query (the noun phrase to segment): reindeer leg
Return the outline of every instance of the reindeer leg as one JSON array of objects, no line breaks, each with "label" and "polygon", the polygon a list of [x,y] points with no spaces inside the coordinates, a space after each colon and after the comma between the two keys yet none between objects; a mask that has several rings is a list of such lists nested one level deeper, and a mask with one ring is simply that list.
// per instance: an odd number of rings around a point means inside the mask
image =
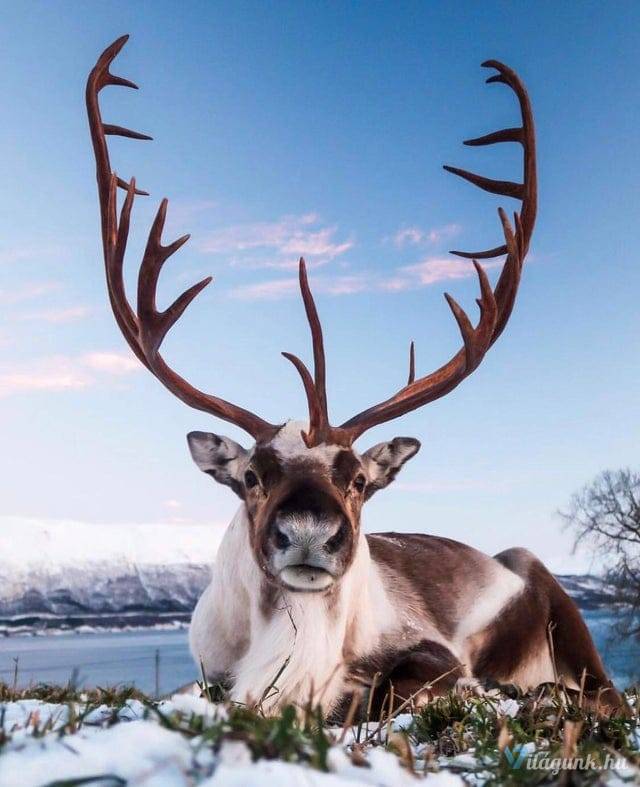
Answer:
[{"label": "reindeer leg", "polygon": [[446,646],[432,640],[425,640],[406,650],[379,652],[350,664],[347,685],[351,688],[341,701],[334,715],[340,720],[352,703],[353,694],[359,694],[361,698],[358,720],[377,720],[383,711],[389,712],[389,699],[392,698],[392,711],[405,704],[408,711],[425,704],[436,696],[442,695],[455,688],[458,680],[465,672],[463,665]]}]

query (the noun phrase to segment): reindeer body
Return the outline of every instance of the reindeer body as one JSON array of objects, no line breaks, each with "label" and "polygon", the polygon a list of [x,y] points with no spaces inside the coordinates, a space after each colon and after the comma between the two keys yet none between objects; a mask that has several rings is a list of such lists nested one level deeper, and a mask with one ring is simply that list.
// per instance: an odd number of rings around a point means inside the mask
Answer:
[{"label": "reindeer body", "polygon": [[[508,86],[518,100],[522,126],[505,128],[467,142],[474,146],[516,142],[523,150],[522,182],[500,181],[448,166],[444,168],[491,193],[521,201],[512,226],[504,210],[498,209],[504,243],[487,251],[452,253],[473,261],[480,289],[478,322],[474,324],[452,296],[445,296],[460,330],[463,345],[444,365],[417,378],[413,342],[410,347],[408,382],[397,391],[336,427],[329,422],[323,334],[303,259],[299,263],[300,289],[312,336],[314,374],[294,355],[283,353],[301,376],[309,411],[308,424],[270,423],[247,409],[193,386],[172,369],[160,353],[164,337],[211,278],[193,285],[164,310],[158,310],[156,291],[162,266],[189,238],[188,234],[165,246],[161,241],[168,201],[162,200],[151,229],[139,270],[136,308],[127,299],[123,268],[134,199],[147,193],[117,176],[111,167],[107,137],[113,135],[145,140],[151,137],[102,121],[98,94],[109,85],[137,87],[109,70],[128,37],[123,35],[103,52],[87,80],[86,103],[95,158],[107,287],[115,320],[135,356],[162,384],[185,404],[239,426],[255,440],[248,450],[228,438],[200,431],[188,434],[189,448],[200,469],[236,493],[243,502],[221,545],[212,581],[195,609],[191,631],[191,650],[210,675],[230,673],[236,701],[260,701],[263,708],[315,700],[334,711],[354,692],[381,676],[381,691],[391,684],[399,696],[421,695],[422,700],[453,685],[460,678],[494,679],[527,688],[552,679],[558,670],[573,687],[579,685],[584,670],[586,691],[606,690],[615,698],[585,626],[574,604],[537,559],[522,550],[512,550],[492,558],[454,541],[422,535],[379,534],[365,537],[359,524],[364,503],[388,484],[421,446],[415,438],[398,437],[359,453],[353,445],[366,431],[445,396],[472,374],[505,329],[513,309],[537,214],[536,146],[532,108],[522,81],[510,67],[493,60],[483,63],[497,72],[486,81]],[[505,260],[494,288],[478,260],[505,256]],[[555,660],[553,664],[547,638],[549,624],[555,624]],[[127,192],[118,212],[118,187]]]},{"label": "reindeer body", "polygon": [[[377,686],[392,682],[400,698],[419,692],[417,703],[470,678],[516,685],[525,690],[555,679],[547,632],[549,624],[556,625],[556,664],[569,688],[579,688],[583,667],[589,676],[588,691],[609,685],[602,665],[577,608],[539,561],[524,549],[514,549],[494,557],[450,539],[418,534],[359,534],[354,558],[343,577],[324,594],[293,591],[268,583],[251,549],[251,523],[244,503],[227,529],[218,552],[211,582],[195,608],[190,631],[190,645],[195,661],[203,664],[207,677],[232,679],[232,698],[239,702],[259,702],[264,710],[274,710],[287,703],[302,705],[311,700],[322,704],[327,714],[336,710],[351,692],[371,687],[375,672],[383,674]],[[298,435],[298,452],[306,451],[299,436],[301,424],[289,423],[284,429],[288,451]],[[428,681],[440,679],[433,689],[420,691]],[[562,618],[554,621],[553,612],[562,608]],[[510,621],[506,633],[500,621]]]}]

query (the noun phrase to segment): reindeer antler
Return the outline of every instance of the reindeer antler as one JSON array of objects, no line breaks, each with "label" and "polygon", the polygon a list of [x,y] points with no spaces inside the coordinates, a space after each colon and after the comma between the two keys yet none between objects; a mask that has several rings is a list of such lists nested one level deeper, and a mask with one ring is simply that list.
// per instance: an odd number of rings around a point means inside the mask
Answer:
[{"label": "reindeer antler", "polygon": [[[524,174],[522,183],[492,180],[454,167],[444,168],[487,191],[521,199],[522,211],[514,216],[514,229],[502,209],[498,210],[505,241],[500,247],[477,253],[454,251],[458,256],[472,259],[478,276],[481,296],[478,300],[480,318],[475,328],[465,312],[450,295],[444,294],[461,332],[463,347],[444,365],[434,372],[416,379],[414,344],[410,348],[410,370],[407,384],[388,399],[361,412],[338,427],[332,427],[329,422],[326,388],[326,368],[321,324],[308,282],[304,259],[300,260],[299,274],[301,291],[313,343],[314,377],[299,358],[289,353],[282,353],[299,371],[306,393],[309,410],[309,430],[302,435],[309,447],[324,443],[349,445],[369,428],[393,419],[447,394],[478,367],[487,351],[502,332],[511,314],[536,217],[537,195],[535,140],[532,111],[525,88],[515,72],[495,60],[482,63],[499,71],[486,82],[503,82],[514,91],[520,103],[522,127],[502,130],[465,142],[469,145],[486,145],[504,142],[519,142],[524,148]],[[132,308],[126,296],[123,275],[123,266],[134,196],[148,194],[136,188],[135,179],[125,182],[111,171],[106,135],[116,135],[149,141],[149,136],[121,127],[102,123],[98,96],[107,84],[137,88],[134,83],[110,73],[109,67],[128,39],[124,35],[104,51],[89,76],[86,91],[88,117],[96,161],[103,245],[108,293],[115,318],[125,338],[140,361],[173,393],[187,404],[240,426],[257,440],[268,440],[279,428],[245,409],[195,388],[169,367],[159,352],[164,337],[196,296],[211,280],[210,276],[189,288],[161,313],[156,306],[157,283],[163,265],[190,237],[185,235],[165,247],[161,241],[168,202],[162,200],[150,231],[138,277],[137,311]],[[496,287],[493,291],[478,260],[492,258],[506,253],[507,257]],[[117,212],[117,187],[127,190],[119,218]]]},{"label": "reindeer antler", "polygon": [[[388,399],[361,412],[337,427],[330,427],[327,414],[322,334],[314,303],[308,287],[304,262],[300,260],[300,285],[312,333],[315,367],[315,381],[299,358],[286,354],[301,374],[309,404],[310,416],[310,431],[303,435],[308,445],[326,442],[348,445],[369,429],[420,407],[449,393],[477,368],[486,353],[505,328],[514,305],[522,270],[535,222],[537,206],[537,186],[535,140],[532,109],[524,86],[514,71],[498,61],[488,60],[482,66],[495,68],[499,73],[488,78],[487,83],[500,82],[509,86],[519,99],[523,127],[504,129],[464,143],[473,146],[487,145],[505,142],[519,142],[524,148],[523,183],[493,180],[458,168],[445,166],[446,170],[463,178],[489,192],[522,200],[522,212],[514,214],[515,230],[511,225],[503,209],[497,209],[504,236],[504,244],[490,250],[472,253],[453,251],[456,255],[471,259],[478,275],[481,297],[477,300],[480,310],[479,323],[474,327],[465,312],[448,293],[445,297],[461,332],[463,347],[444,365],[431,374],[415,379],[415,350],[411,342],[409,376],[407,384]],[[494,292],[491,288],[484,270],[477,260],[497,257],[508,254]]]},{"label": "reindeer antler", "polygon": [[[123,263],[128,238],[130,219],[135,195],[148,195],[145,191],[137,190],[134,177],[128,184],[111,171],[106,135],[117,135],[139,140],[151,140],[149,136],[118,126],[102,123],[98,94],[108,84],[138,89],[132,81],[110,74],[109,67],[128,39],[123,35],[103,52],[89,76],[86,89],[86,102],[91,135],[95,156],[100,208],[103,246],[108,292],[114,316],[127,342],[140,361],[174,394],[191,407],[210,413],[239,426],[258,440],[266,440],[278,430],[278,426],[270,424],[251,412],[222,399],[198,390],[169,367],[159,353],[163,339],[191,302],[212,280],[208,277],[188,289],[161,313],[156,306],[156,293],[159,275],[165,262],[190,238],[188,234],[165,246],[161,242],[168,201],[162,200],[151,228],[138,276],[137,313],[127,301],[123,276]],[[117,187],[127,190],[118,220],[117,209]]]}]

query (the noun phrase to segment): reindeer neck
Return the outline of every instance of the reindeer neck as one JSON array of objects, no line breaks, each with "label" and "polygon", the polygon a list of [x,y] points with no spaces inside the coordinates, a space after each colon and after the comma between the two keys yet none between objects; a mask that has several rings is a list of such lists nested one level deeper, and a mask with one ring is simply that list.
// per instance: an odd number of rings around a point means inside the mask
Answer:
[{"label": "reindeer neck", "polygon": [[[217,569],[229,580],[225,591],[233,598],[247,599],[242,625],[247,627],[247,648],[236,667],[234,697],[240,700],[250,693],[255,701],[282,703],[282,686],[293,696],[314,696],[317,701],[332,702],[342,683],[347,661],[376,647],[381,635],[381,621],[388,616],[379,613],[389,604],[377,570],[370,556],[366,538],[361,533],[353,563],[342,579],[327,593],[290,592],[270,585],[259,568],[250,546],[249,522],[246,510],[242,505],[229,527],[218,554]],[[241,622],[237,617],[234,625],[239,626]]]}]

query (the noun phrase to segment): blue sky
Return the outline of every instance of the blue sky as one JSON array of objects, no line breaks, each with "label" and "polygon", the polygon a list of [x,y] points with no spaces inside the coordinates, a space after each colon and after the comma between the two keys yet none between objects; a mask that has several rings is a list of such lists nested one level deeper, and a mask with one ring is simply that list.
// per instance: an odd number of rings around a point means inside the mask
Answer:
[{"label": "blue sky", "polygon": [[165,302],[209,272],[216,278],[165,340],[164,356],[192,382],[276,421],[306,413],[301,385],[280,350],[311,355],[303,309],[293,283],[297,256],[306,255],[325,330],[331,414],[337,423],[397,389],[405,378],[409,340],[417,342],[418,372],[431,371],[456,350],[460,337],[441,294],[446,289],[472,313],[477,284],[447,257],[447,249],[493,247],[501,238],[495,207],[504,203],[442,172],[442,162],[471,168],[489,176],[517,179],[521,165],[516,145],[466,150],[460,141],[515,123],[517,104],[505,87],[484,85],[483,59],[499,58],[518,70],[528,85],[536,113],[540,166],[539,219],[514,315],[507,330],[478,371],[449,397],[366,435],[359,447],[398,435],[417,435],[424,447],[389,491],[376,497],[365,512],[367,529],[421,530],[465,540],[491,553],[518,543],[534,549],[555,568],[582,567],[586,559],[573,560],[555,512],[578,487],[603,468],[637,464],[640,415],[638,347],[638,223],[640,62],[637,44],[640,9],[635,3],[251,3],[26,2],[3,6],[0,45],[3,118],[0,135],[4,187],[0,190],[0,414],[3,438],[0,514],[110,522],[225,522],[237,507],[234,495],[195,470],[183,439],[191,428],[218,431],[247,442],[241,431],[182,406],[133,361],[107,307],[101,260],[94,169],[83,103],[85,77],[103,48],[124,31],[132,35],[114,71],[139,83],[140,93],[112,88],[102,99],[104,118],[154,135],[154,143],[113,140],[112,161],[119,174],[135,177],[153,196],[136,202],[127,273],[130,289],[157,199],[170,197],[167,240],[189,231],[193,239],[166,265],[159,292]]}]

